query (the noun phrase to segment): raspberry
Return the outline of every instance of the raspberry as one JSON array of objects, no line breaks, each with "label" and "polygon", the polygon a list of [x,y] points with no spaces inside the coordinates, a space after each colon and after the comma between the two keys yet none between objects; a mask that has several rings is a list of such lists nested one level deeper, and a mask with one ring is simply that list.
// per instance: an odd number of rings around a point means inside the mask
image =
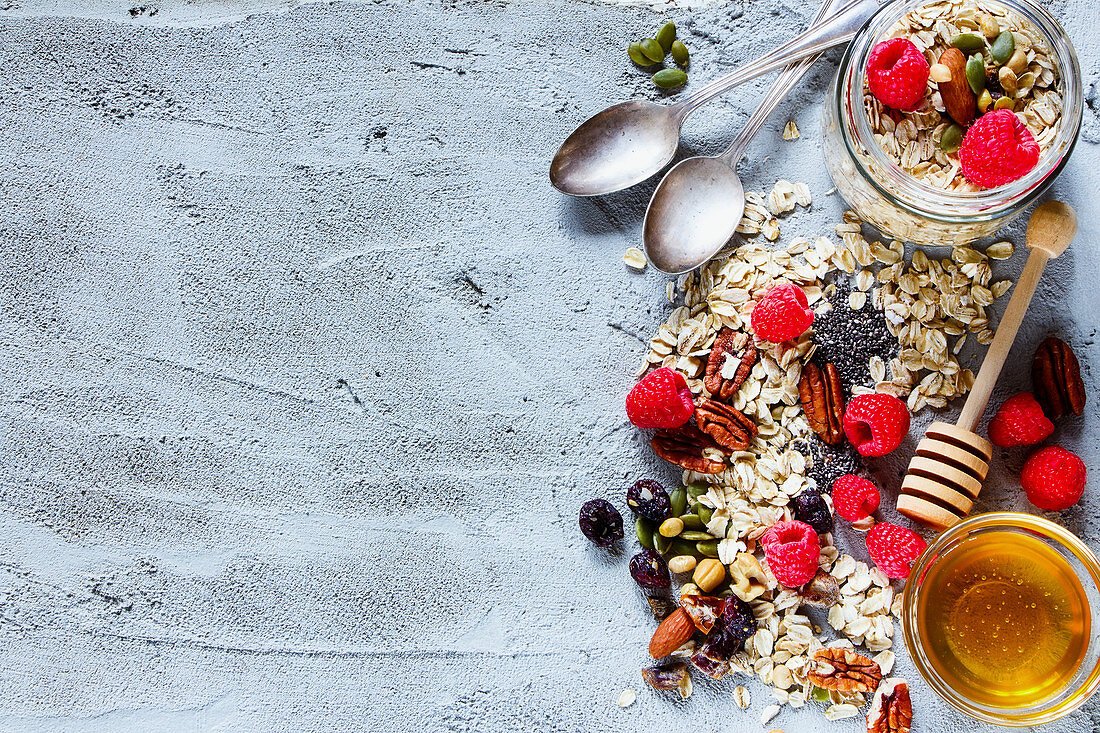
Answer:
[{"label": "raspberry", "polygon": [[751,325],[756,336],[767,341],[778,343],[796,338],[804,333],[814,322],[814,312],[809,308],[806,294],[799,286],[788,283],[775,286],[768,290],[756,304],[751,314]]},{"label": "raspberry", "polygon": [[848,439],[863,457],[873,457],[884,456],[897,448],[908,434],[910,423],[910,414],[905,404],[898,398],[887,394],[876,393],[858,395],[849,400],[843,420],[844,429]]},{"label": "raspberry", "polygon": [[992,188],[1006,184],[1022,177],[1034,168],[1039,158],[1039,147],[1032,134],[1011,110],[996,110],[982,115],[969,129],[964,137],[958,152],[962,172],[968,181],[985,188]]},{"label": "raspberry", "polygon": [[777,581],[788,588],[797,588],[809,582],[815,575],[818,568],[820,556],[820,548],[817,534],[810,525],[799,521],[783,521],[775,524],[765,533],[761,540],[769,568]]},{"label": "raspberry", "polygon": [[926,548],[926,543],[922,537],[911,530],[891,523],[878,523],[867,533],[866,544],[873,562],[889,577],[903,579],[909,576],[911,565]]},{"label": "raspberry", "polygon": [[874,484],[867,479],[851,474],[839,477],[834,483],[831,491],[835,513],[849,521],[855,522],[863,520],[870,516],[880,505],[880,495]]},{"label": "raspberry", "polygon": [[1027,460],[1021,473],[1021,483],[1030,502],[1038,508],[1049,511],[1060,511],[1078,503],[1083,493],[1086,481],[1086,467],[1078,456],[1060,447],[1053,446],[1040,449]]},{"label": "raspberry", "polygon": [[631,390],[626,399],[626,408],[628,419],[636,426],[642,428],[676,428],[686,423],[691,417],[694,411],[692,394],[682,374],[666,367],[662,367],[653,371],[647,375]]},{"label": "raspberry", "polygon": [[906,39],[896,38],[878,43],[869,54],[867,73],[868,84],[873,95],[886,106],[903,111],[910,111],[919,106],[925,95],[930,66],[924,56],[912,42]]},{"label": "raspberry", "polygon": [[1054,432],[1054,425],[1045,415],[1042,408],[1030,392],[1024,392],[1007,399],[989,424],[989,438],[998,447],[1006,447],[1034,445],[1048,438]]}]

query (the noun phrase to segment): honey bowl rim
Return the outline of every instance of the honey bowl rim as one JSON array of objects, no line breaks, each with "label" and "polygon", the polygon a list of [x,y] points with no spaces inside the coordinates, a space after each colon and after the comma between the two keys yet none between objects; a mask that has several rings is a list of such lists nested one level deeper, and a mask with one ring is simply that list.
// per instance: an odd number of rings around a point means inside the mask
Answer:
[{"label": "honey bowl rim", "polygon": [[1068,715],[1086,702],[1100,686],[1100,654],[1096,654],[1100,608],[1089,607],[1092,619],[1086,656],[1075,677],[1088,661],[1090,654],[1095,656],[1088,674],[1071,689],[1069,685],[1037,705],[1019,710],[1001,708],[972,701],[949,686],[938,676],[925,652],[915,619],[921,587],[917,581],[944,550],[975,530],[997,528],[1030,531],[1048,542],[1058,545],[1078,559],[1091,577],[1085,577],[1073,563],[1069,563],[1082,584],[1090,581],[1096,592],[1100,596],[1100,561],[1092,550],[1078,537],[1061,525],[1039,516],[1017,512],[991,512],[972,516],[944,531],[931,543],[914,563],[903,592],[902,625],[903,637],[913,663],[922,678],[940,697],[957,710],[978,720],[1006,727],[1025,727],[1052,722]]}]

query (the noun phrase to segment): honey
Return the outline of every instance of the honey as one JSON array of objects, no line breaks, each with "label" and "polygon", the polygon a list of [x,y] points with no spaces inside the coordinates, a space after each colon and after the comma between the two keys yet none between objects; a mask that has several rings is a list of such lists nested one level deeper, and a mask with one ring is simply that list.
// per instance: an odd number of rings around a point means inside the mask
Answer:
[{"label": "honey", "polygon": [[962,696],[980,704],[1009,709],[1028,708],[1054,696],[1073,679],[1088,649],[1091,617],[1086,593],[1072,567],[1057,550],[1035,537],[1011,531],[989,531],[969,537],[932,563],[923,579],[923,587],[915,618],[930,663],[946,684]]}]

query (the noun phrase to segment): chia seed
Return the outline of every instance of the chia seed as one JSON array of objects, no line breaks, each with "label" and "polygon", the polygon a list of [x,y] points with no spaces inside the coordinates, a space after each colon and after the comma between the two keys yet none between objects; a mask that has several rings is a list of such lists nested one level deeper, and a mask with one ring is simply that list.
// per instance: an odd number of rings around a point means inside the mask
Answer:
[{"label": "chia seed", "polygon": [[817,347],[813,360],[819,367],[831,362],[836,368],[848,393],[855,386],[873,387],[869,364],[870,357],[878,355],[887,364],[900,350],[897,340],[889,331],[884,315],[873,307],[869,292],[867,302],[858,312],[848,306],[848,296],[852,289],[850,283],[843,279],[836,282],[836,293],[829,299],[833,307],[829,312],[815,320],[814,328]]},{"label": "chia seed", "polygon": [[806,472],[807,477],[813,479],[818,493],[829,493],[835,480],[841,476],[848,474],[866,476],[867,470],[862,459],[853,447],[846,442],[837,446],[830,446],[813,437],[793,442],[793,447],[807,457],[809,465]]}]

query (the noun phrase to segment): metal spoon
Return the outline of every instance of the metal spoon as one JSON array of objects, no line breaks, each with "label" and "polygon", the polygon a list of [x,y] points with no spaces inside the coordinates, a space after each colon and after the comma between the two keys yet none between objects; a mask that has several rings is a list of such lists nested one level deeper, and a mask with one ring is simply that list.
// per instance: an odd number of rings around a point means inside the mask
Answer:
[{"label": "metal spoon", "polygon": [[[745,194],[735,168],[751,141],[775,108],[819,58],[812,55],[786,67],[780,74],[764,99],[726,151],[717,156],[693,157],[679,162],[667,173],[654,192],[648,206],[643,227],[644,246],[648,259],[657,269],[669,274],[678,274],[692,270],[710,260],[733,236],[744,212]],[[811,24],[811,28],[837,9],[846,0],[825,0]]]},{"label": "metal spoon", "polygon": [[568,137],[556,153],[550,169],[551,183],[564,193],[581,196],[607,194],[635,185],[660,171],[676,154],[682,122],[700,106],[738,85],[790,63],[848,41],[879,7],[877,0],[852,0],[836,16],[810,29],[765,55],[712,82],[676,104],[666,106],[644,101],[634,101],[613,106],[589,119]]}]

